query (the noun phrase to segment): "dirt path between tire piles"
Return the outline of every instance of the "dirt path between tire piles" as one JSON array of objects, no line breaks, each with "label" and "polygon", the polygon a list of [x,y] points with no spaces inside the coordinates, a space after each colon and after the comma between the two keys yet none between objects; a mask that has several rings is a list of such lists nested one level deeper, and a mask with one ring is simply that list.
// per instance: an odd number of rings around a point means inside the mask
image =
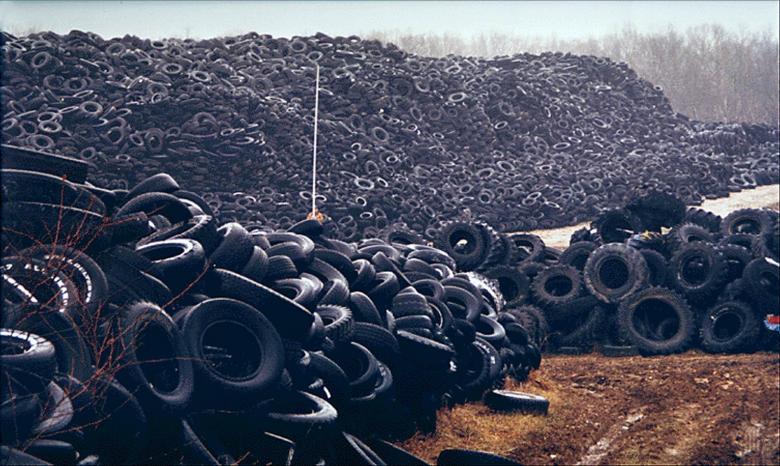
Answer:
[{"label": "dirt path between tire piles", "polygon": [[780,464],[780,355],[767,353],[715,356],[693,351],[682,355],[655,357],[606,358],[600,355],[544,357],[541,370],[533,372],[530,379],[522,384],[507,382],[507,388],[541,394],[550,400],[550,411],[547,417],[492,412],[483,403],[471,403],[440,412],[436,435],[419,435],[400,445],[433,463],[440,450],[447,448],[467,448],[491,451],[511,457],[524,464],[688,464]]},{"label": "dirt path between tire piles", "polygon": [[[780,185],[768,185],[733,193],[726,198],[707,200],[699,207],[724,217],[734,210],[745,208],[773,208],[778,211],[778,201],[780,201]],[[572,233],[578,229],[589,226],[587,222],[581,224],[553,229],[529,231],[542,237],[546,245],[564,250],[568,245]]]}]

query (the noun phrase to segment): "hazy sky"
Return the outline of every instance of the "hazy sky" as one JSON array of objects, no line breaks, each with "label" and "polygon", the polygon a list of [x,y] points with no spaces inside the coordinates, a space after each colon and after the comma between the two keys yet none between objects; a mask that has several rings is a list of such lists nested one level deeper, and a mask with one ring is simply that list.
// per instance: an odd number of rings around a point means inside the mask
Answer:
[{"label": "hazy sky", "polygon": [[62,34],[74,29],[93,31],[105,37],[121,36],[127,33],[150,38],[186,36],[200,38],[255,31],[276,36],[307,35],[320,31],[333,35],[360,34],[375,30],[396,30],[420,33],[456,33],[467,37],[484,32],[498,32],[541,37],[582,38],[614,32],[629,23],[639,31],[663,30],[669,25],[682,29],[704,23],[719,23],[731,31],[769,31],[778,38],[780,7],[779,1],[656,1],[652,2],[606,1],[453,2],[449,1],[271,1],[261,2],[239,1],[116,1],[0,1],[0,29],[14,33],[23,33],[32,30],[51,30]]}]

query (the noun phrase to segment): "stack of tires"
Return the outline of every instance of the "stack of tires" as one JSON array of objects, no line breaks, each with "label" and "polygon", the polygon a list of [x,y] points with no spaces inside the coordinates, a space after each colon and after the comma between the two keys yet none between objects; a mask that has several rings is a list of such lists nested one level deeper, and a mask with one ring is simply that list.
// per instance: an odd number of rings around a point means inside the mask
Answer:
[{"label": "stack of tires", "polygon": [[708,352],[731,353],[779,348],[779,335],[767,329],[764,322],[768,315],[777,314],[780,304],[778,256],[778,213],[764,209],[740,209],[723,218],[698,208],[688,208],[675,196],[651,191],[633,199],[623,208],[604,211],[586,228],[573,233],[569,247],[562,251],[547,247],[538,236],[521,233],[499,234],[483,223],[454,222],[445,226],[439,233],[437,245],[451,254],[460,267],[483,270],[486,277],[494,279],[507,304],[507,308],[535,316],[535,324],[525,323],[528,328],[542,328],[545,349],[574,354],[600,347],[606,354],[670,354],[698,346]]},{"label": "stack of tires", "polygon": [[[238,460],[277,464],[382,464],[396,461],[399,451],[379,438],[405,439],[419,429],[433,431],[439,406],[481,398],[485,392],[502,385],[506,375],[522,381],[541,361],[536,331],[526,329],[527,315],[504,310],[501,296],[484,278],[460,272],[454,260],[442,250],[421,243],[405,242],[403,230],[391,236],[395,241],[372,239],[351,244],[327,237],[318,221],[300,221],[286,231],[270,231],[259,225],[219,224],[208,203],[166,174],[153,175],[128,190],[99,188],[87,182],[84,162],[37,153],[15,152],[11,160],[30,169],[3,168],[3,232],[0,391],[3,464],[232,464]],[[539,400],[520,400],[499,392],[492,395],[501,410],[541,404]],[[371,446],[347,432],[358,432]]]},{"label": "stack of tires", "polygon": [[259,222],[274,229],[287,229],[307,213],[311,202],[310,180],[316,67],[320,67],[318,204],[334,218],[332,237],[352,242],[370,236],[399,220],[430,241],[437,229],[468,207],[476,217],[501,230],[529,230],[579,223],[595,216],[600,209],[620,206],[634,186],[648,184],[681,197],[688,204],[780,180],[780,133],[777,126],[696,122],[674,112],[661,89],[642,79],[625,64],[599,57],[552,53],[490,58],[451,56],[436,58],[411,55],[392,45],[353,37],[315,36],[280,38],[254,33],[206,40],[180,39],[150,40],[129,35],[108,39],[89,32],[75,31],[62,35],[46,31],[21,37],[0,35],[3,69],[0,86],[3,140],[12,144],[78,158],[94,167],[92,182],[113,189],[125,189],[160,171],[172,173],[192,191],[199,192],[222,221]]}]

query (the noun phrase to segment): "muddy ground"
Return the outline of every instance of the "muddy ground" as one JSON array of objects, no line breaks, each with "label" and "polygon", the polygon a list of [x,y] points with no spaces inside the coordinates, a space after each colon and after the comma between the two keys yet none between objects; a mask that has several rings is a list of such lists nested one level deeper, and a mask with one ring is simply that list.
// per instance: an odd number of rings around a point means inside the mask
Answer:
[{"label": "muddy ground", "polygon": [[473,403],[441,411],[435,435],[418,435],[401,444],[419,456],[433,462],[443,448],[467,448],[493,451],[513,458],[524,464],[780,464],[780,356],[767,353],[715,356],[693,351],[686,354],[660,357],[609,358],[598,355],[572,356],[545,356],[540,370],[533,372],[529,380],[522,384],[507,382],[507,388],[541,394],[550,400],[550,411],[547,417],[493,412],[482,403]]}]

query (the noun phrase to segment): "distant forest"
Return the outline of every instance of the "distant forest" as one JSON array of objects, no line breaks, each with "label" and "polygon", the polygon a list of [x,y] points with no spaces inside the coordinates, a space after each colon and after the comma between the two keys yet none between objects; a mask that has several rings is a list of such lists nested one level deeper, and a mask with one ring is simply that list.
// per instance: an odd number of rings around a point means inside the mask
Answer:
[{"label": "distant forest", "polygon": [[579,40],[533,39],[527,37],[502,34],[479,35],[469,39],[447,34],[410,34],[397,31],[376,31],[369,33],[367,37],[394,44],[411,53],[426,56],[443,56],[449,54],[486,57],[528,52],[556,51],[608,57],[613,60],[626,62],[642,77],[655,84],[663,87],[675,110],[694,119],[709,121],[769,123],[777,125],[780,105],[778,66],[780,62],[778,40],[769,33],[732,33],[717,25],[704,25],[681,32],[672,28],[662,33],[641,33],[629,28],[597,39]]}]

